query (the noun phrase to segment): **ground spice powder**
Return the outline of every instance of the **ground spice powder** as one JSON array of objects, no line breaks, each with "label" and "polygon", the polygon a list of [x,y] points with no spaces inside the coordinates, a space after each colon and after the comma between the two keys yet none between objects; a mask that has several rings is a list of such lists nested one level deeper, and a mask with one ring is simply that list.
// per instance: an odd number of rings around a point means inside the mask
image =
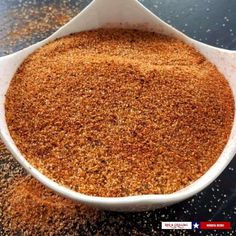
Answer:
[{"label": "ground spice powder", "polygon": [[78,227],[85,226],[89,224],[94,224],[101,216],[102,212],[74,202],[57,195],[42,185],[31,177],[25,177],[14,181],[12,185],[5,189],[1,196],[2,197],[1,206],[3,212],[2,223],[4,229],[5,235],[75,235],[78,230]]},{"label": "ground spice powder", "polygon": [[142,194],[170,193],[185,187],[205,173],[218,158],[228,139],[232,125],[234,113],[234,103],[230,88],[222,74],[210,63],[194,49],[178,40],[153,33],[134,30],[110,29],[100,29],[93,31],[78,33],[55,41],[43,47],[27,58],[17,71],[6,96],[6,117],[10,132],[17,145],[28,161],[50,178],[77,191],[90,195],[103,196],[124,196]]},{"label": "ground spice powder", "polygon": [[0,17],[1,22],[0,41],[0,54],[9,54],[30,45],[34,42],[40,41],[45,38],[49,36],[61,26],[68,22],[70,19],[80,12],[80,1],[78,1],[72,6],[70,0],[64,1],[47,1],[47,4],[40,2],[30,1],[26,2],[18,1],[18,4],[9,4],[9,8],[5,9]]}]

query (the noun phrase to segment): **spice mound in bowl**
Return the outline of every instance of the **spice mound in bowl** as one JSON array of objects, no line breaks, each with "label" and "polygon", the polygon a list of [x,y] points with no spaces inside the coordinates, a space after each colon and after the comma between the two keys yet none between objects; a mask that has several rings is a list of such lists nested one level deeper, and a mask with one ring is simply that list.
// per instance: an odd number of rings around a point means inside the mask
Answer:
[{"label": "spice mound in bowl", "polygon": [[112,197],[148,194],[165,194],[174,192],[190,184],[204,174],[217,160],[226,144],[231,131],[234,113],[234,102],[229,85],[223,75],[209,62],[193,48],[176,39],[153,33],[134,30],[110,29],[99,29],[92,31],[78,33],[54,41],[36,51],[25,60],[16,73],[10,85],[6,98],[6,116],[10,133],[17,146],[28,161],[41,172],[55,181],[74,190],[88,195]]}]

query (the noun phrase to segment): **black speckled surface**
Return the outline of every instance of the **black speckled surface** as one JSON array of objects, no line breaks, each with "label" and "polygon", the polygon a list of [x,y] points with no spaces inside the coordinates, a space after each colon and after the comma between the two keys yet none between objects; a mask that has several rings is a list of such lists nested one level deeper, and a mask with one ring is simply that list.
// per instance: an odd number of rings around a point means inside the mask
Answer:
[{"label": "black speckled surface", "polygon": [[[86,235],[89,231],[91,235],[98,233],[102,235],[124,235],[131,234],[135,231],[145,235],[197,235],[200,233],[203,235],[236,235],[236,157],[234,159],[216,181],[203,191],[192,198],[179,204],[166,208],[157,210],[152,212],[134,213],[106,213],[104,218],[95,225],[88,226],[88,231],[83,229],[77,230],[77,234]],[[224,1],[220,0],[165,0],[161,1],[155,0],[141,0],[142,3],[161,18],[190,36],[207,44],[232,50],[236,50],[236,0],[231,0]],[[83,9],[90,1],[75,0],[67,1],[53,1],[45,0],[41,1],[33,0],[9,0],[5,1],[0,1],[0,56],[6,55],[36,42],[50,35],[56,29],[53,26],[45,32],[36,33],[34,32],[17,40],[12,40],[11,31],[18,29],[23,20],[31,21],[31,17],[45,17],[48,13],[42,12],[38,15],[30,14],[29,8],[33,6],[36,7],[45,4],[55,4],[59,13],[62,9],[71,8],[70,15],[75,15],[77,11]],[[200,232],[188,231],[161,231],[160,228],[161,221],[231,221],[233,229],[232,231],[204,231]],[[11,13],[18,11],[22,13],[20,18]],[[15,161],[10,158],[9,162],[14,167]],[[5,158],[1,158],[0,165],[0,171],[2,167],[2,160]],[[0,152],[1,157],[6,152]],[[1,174],[0,178],[5,178]]]}]

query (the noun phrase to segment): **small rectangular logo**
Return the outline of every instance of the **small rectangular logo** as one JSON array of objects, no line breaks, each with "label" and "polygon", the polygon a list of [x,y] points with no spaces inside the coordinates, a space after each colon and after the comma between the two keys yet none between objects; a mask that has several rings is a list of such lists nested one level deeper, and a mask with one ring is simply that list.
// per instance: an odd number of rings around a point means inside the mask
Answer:
[{"label": "small rectangular logo", "polygon": [[192,229],[192,222],[161,222],[161,225],[162,229]]},{"label": "small rectangular logo", "polygon": [[200,229],[207,230],[213,230],[222,229],[224,230],[231,229],[231,223],[229,222],[200,222]]}]

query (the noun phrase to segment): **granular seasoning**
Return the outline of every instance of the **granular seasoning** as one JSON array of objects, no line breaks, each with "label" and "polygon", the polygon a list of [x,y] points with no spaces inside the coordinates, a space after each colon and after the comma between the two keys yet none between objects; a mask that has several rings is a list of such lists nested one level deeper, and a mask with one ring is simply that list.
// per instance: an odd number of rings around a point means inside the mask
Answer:
[{"label": "granular seasoning", "polygon": [[2,15],[0,17],[1,22],[0,41],[0,54],[8,54],[32,44],[32,42],[39,41],[49,36],[52,32],[57,30],[58,28],[66,23],[73,17],[80,12],[81,1],[78,0],[72,7],[72,1],[69,0],[57,2],[59,1],[49,0],[46,4],[41,2],[24,1],[22,4],[21,0],[18,4],[9,4],[9,9],[2,11]]},{"label": "granular seasoning", "polygon": [[14,182],[12,186],[7,188],[2,195],[3,198],[1,202],[3,213],[3,222],[2,222],[6,235],[16,235],[13,233],[20,233],[24,235],[76,235],[76,227],[88,224],[94,224],[97,219],[101,217],[101,212],[90,208],[84,205],[78,204],[72,201],[59,196],[46,188],[31,177],[24,178],[21,178]]},{"label": "granular seasoning", "polygon": [[3,216],[4,210],[3,212],[4,196],[6,191],[8,191],[9,186],[10,186],[15,183],[15,179],[25,176],[25,172],[21,166],[18,163],[11,155],[6,149],[2,142],[0,140],[0,235],[8,235],[10,236],[12,234],[6,234],[6,233],[2,226]]},{"label": "granular seasoning", "polygon": [[178,40],[157,34],[133,30],[109,29],[100,29],[93,31],[78,33],[55,41],[43,47],[27,58],[18,70],[11,84],[6,97],[6,117],[10,132],[17,145],[28,161],[50,178],[77,191],[90,195],[103,196],[124,196],[142,194],[170,193],[185,187],[205,173],[217,159],[225,146],[231,130],[234,112],[234,102],[228,83],[215,67],[194,49]]}]

